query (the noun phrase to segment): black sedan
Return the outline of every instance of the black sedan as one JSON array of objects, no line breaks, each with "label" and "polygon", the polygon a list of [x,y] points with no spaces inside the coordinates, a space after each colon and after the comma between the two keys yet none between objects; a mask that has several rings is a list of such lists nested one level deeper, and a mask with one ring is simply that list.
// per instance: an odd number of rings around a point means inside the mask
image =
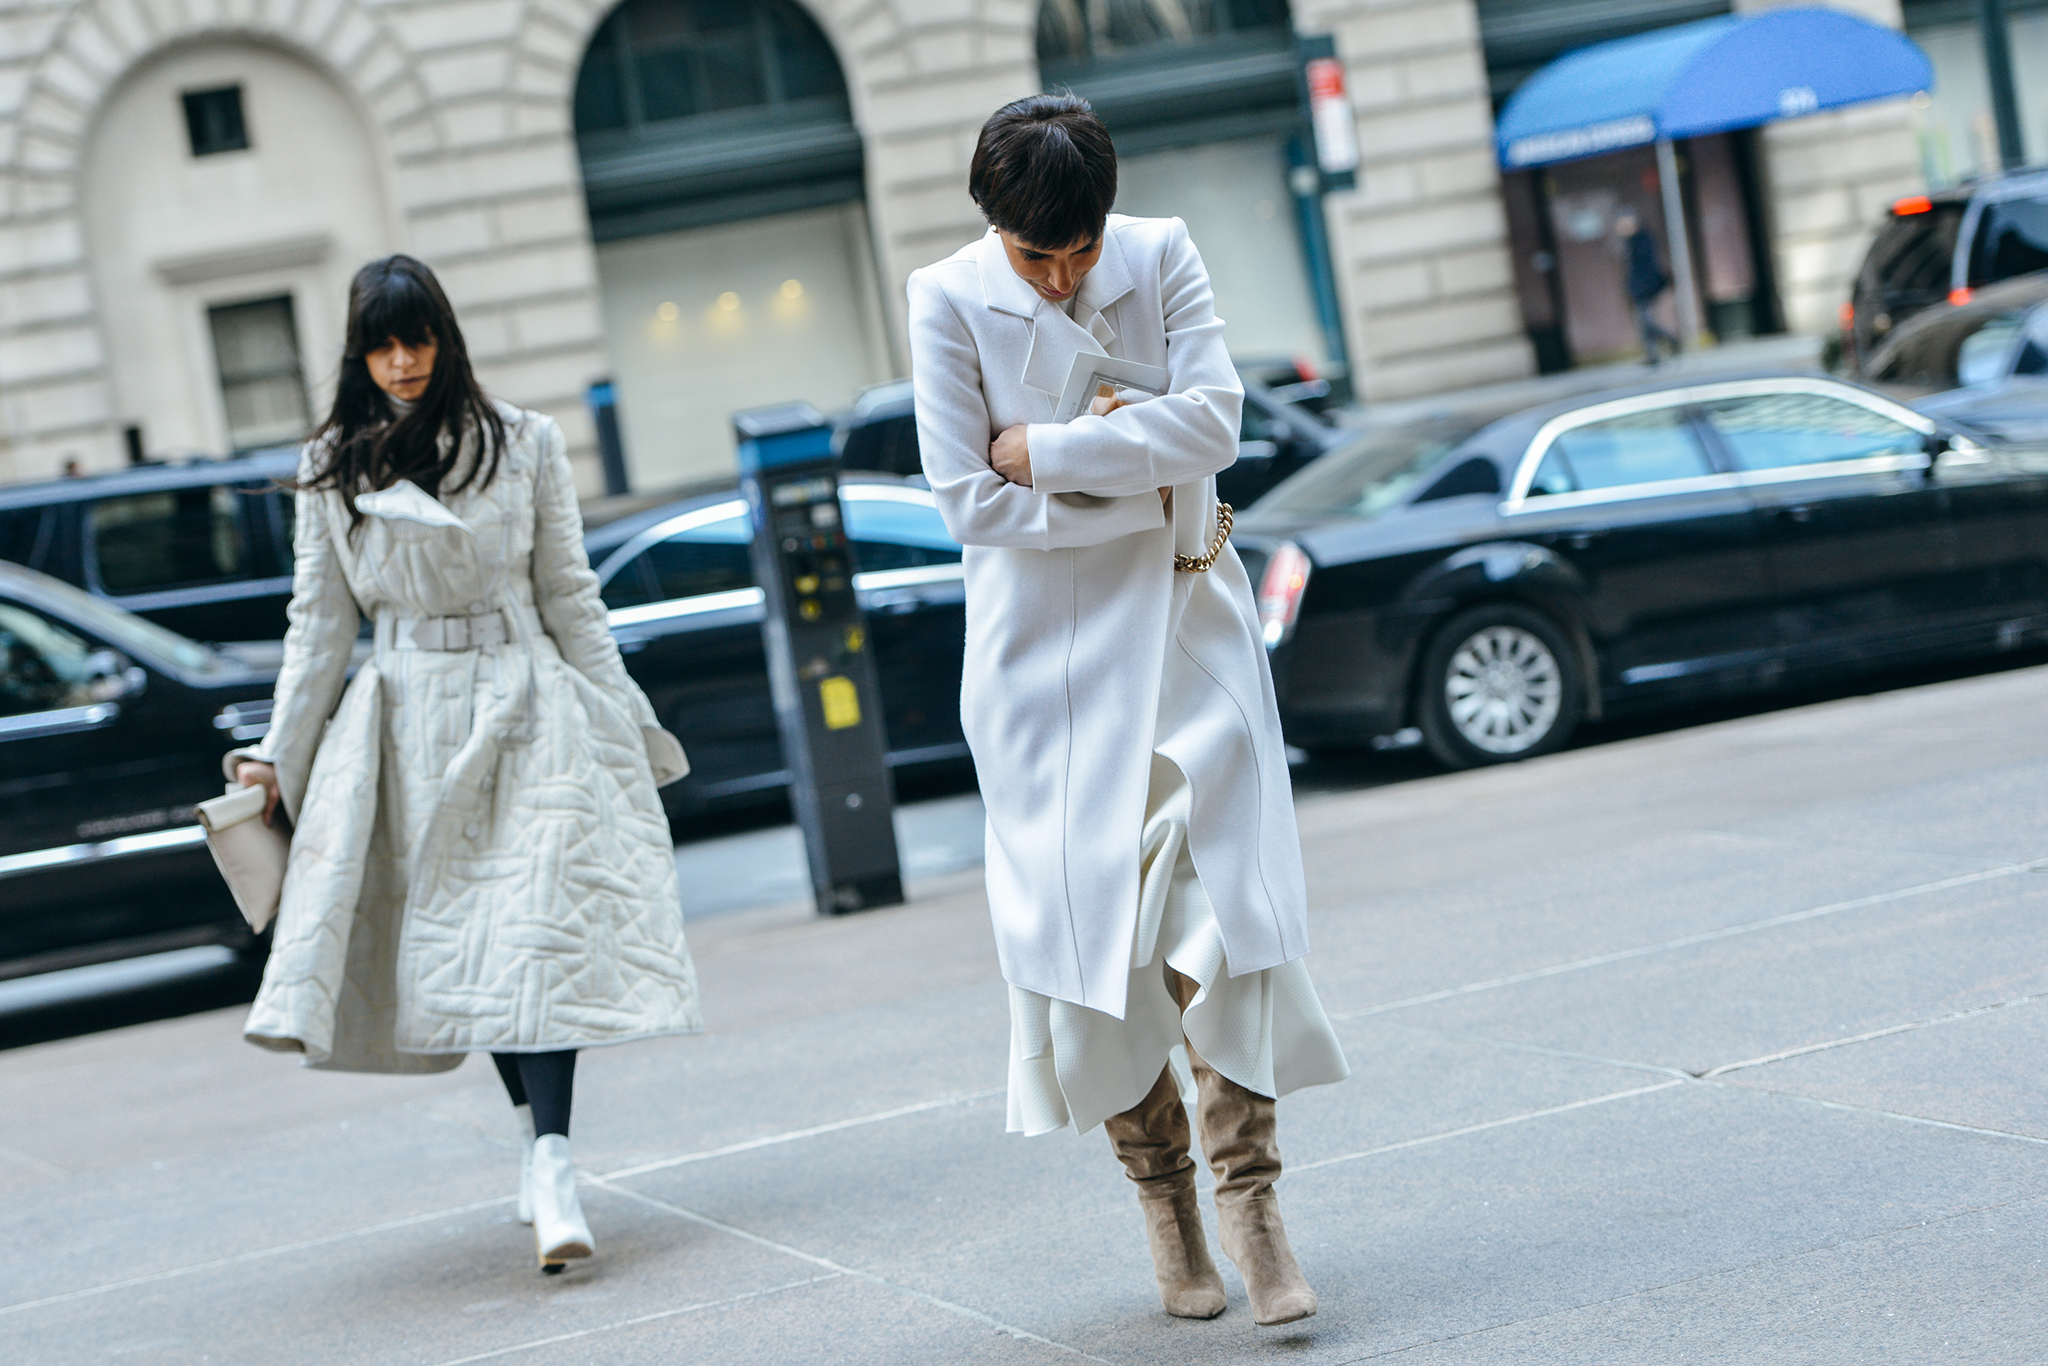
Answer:
[{"label": "black sedan", "polygon": [[[700,809],[776,798],[789,781],[771,699],[761,629],[765,598],[754,577],[749,555],[750,525],[745,500],[731,489],[684,500],[602,525],[586,534],[586,543],[627,669],[648,695],[662,723],[682,740],[693,767],[688,778],[663,790],[673,820]],[[842,479],[841,500],[858,567],[854,582],[869,622],[880,678],[890,767],[898,772],[963,764],[967,757],[958,708],[964,640],[964,594],[960,547],[948,536],[928,489],[888,475],[848,475]]]},{"label": "black sedan", "polygon": [[[1323,418],[1316,404],[1329,395],[1329,385],[1321,380],[1270,384],[1260,377],[1281,378],[1257,367],[1239,368],[1244,391],[1237,462],[1218,476],[1218,497],[1242,508],[1340,442],[1346,434]],[[835,421],[835,448],[845,468],[919,477],[921,470],[911,381],[903,380],[873,387]]]},{"label": "black sedan", "polygon": [[220,758],[230,747],[260,737],[268,727],[274,669],[207,648],[46,575],[0,562],[0,978],[212,942],[250,949],[254,944],[205,848],[192,805],[223,790]]},{"label": "black sedan", "polygon": [[1875,392],[1816,376],[1770,375],[1705,382],[1676,381],[1578,398],[1500,418],[1449,416],[1374,433],[1280,486],[1239,520],[1290,741],[1312,749],[1420,737],[1445,764],[1461,767],[1519,759],[1559,748],[1580,721],[1631,708],[1667,707],[1708,694],[1770,688],[1794,675],[1839,673],[1919,658],[2004,650],[2048,640],[2048,446],[1987,446]]}]

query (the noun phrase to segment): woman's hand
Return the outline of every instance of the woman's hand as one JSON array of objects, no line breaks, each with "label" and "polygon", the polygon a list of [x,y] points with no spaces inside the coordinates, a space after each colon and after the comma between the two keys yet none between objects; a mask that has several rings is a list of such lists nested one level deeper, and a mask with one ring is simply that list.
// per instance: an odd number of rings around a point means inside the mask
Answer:
[{"label": "woman's hand", "polygon": [[259,786],[265,790],[266,798],[263,820],[269,824],[280,799],[280,791],[275,766],[267,762],[244,760],[238,763],[235,772],[237,782],[244,787]]},{"label": "woman's hand", "polygon": [[990,466],[1008,482],[1028,488],[1033,485],[1027,439],[1027,426],[1017,424],[1000,433],[990,447]]}]

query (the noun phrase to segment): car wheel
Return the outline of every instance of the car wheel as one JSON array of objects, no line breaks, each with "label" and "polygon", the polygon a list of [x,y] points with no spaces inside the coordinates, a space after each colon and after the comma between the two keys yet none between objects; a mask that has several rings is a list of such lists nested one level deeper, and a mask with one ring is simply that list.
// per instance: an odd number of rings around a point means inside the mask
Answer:
[{"label": "car wheel", "polygon": [[1459,613],[1438,632],[1424,658],[1418,709],[1423,735],[1432,753],[1447,766],[1459,769],[1512,761],[1554,751],[1566,742],[1584,712],[1584,686],[1577,655],[1566,634],[1549,616],[1511,604],[1490,604]]}]

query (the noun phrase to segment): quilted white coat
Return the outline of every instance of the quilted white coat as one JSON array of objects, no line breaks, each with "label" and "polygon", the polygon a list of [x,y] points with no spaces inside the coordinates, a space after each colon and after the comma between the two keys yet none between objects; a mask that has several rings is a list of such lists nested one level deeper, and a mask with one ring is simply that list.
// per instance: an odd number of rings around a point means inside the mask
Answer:
[{"label": "quilted white coat", "polygon": [[[409,482],[357,498],[365,520],[355,537],[338,491],[297,494],[295,581],[271,728],[260,746],[228,756],[272,761],[295,831],[271,955],[244,1033],[253,1043],[305,1053],[308,1065],[345,1070],[420,1073],[454,1068],[469,1051],[543,1051],[613,1043],[700,1028],[696,981],[685,939],[671,839],[656,787],[688,771],[682,751],[623,668],[588,564],[563,436],[552,418],[499,404],[510,440],[494,481],[438,500]],[[500,609],[512,629],[508,643],[461,651],[400,650],[392,629],[398,618],[471,615]],[[346,671],[363,614],[377,621],[375,654],[349,681]]]},{"label": "quilted white coat", "polygon": [[[1139,909],[1141,840],[1154,753],[1180,767],[1192,789],[1188,846],[1221,928],[1232,977],[1272,967],[1307,953],[1306,893],[1284,746],[1251,587],[1239,558],[1227,547],[1208,573],[1176,573],[1175,554],[1201,555],[1216,528],[1214,475],[1235,461],[1242,396],[1202,261],[1180,220],[1109,217],[1100,260],[1080,284],[1071,318],[1014,273],[994,232],[909,280],[914,387],[923,467],[949,531],[964,545],[967,626],[962,718],[988,809],[987,885],[1000,962],[1010,984],[1123,1017]],[[1171,392],[1109,414],[1050,424],[1072,358],[1083,349],[1167,368]],[[988,465],[992,436],[1027,423],[1034,485],[1009,484]],[[1156,489],[1173,487],[1170,512]]]}]

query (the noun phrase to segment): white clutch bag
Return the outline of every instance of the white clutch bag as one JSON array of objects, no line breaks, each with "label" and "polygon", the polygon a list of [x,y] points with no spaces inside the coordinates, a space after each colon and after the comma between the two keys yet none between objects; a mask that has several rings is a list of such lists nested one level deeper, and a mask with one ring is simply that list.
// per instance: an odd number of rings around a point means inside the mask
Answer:
[{"label": "white clutch bag", "polygon": [[262,820],[266,794],[263,787],[231,785],[225,795],[199,804],[196,810],[211,853],[238,906],[253,930],[260,933],[270,924],[278,909],[286,870],[290,841],[289,835]]}]

